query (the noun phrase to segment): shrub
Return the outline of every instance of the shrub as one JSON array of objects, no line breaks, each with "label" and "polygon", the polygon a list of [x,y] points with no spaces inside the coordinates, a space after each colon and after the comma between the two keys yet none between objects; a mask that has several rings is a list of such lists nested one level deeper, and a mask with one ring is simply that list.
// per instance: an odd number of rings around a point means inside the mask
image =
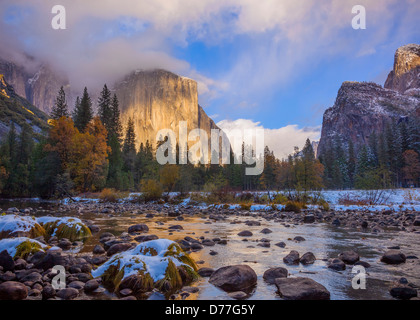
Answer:
[{"label": "shrub", "polygon": [[304,204],[299,202],[292,201],[288,201],[285,206],[285,209],[283,209],[287,212],[294,212],[298,213],[301,212],[301,209],[304,208]]},{"label": "shrub", "polygon": [[320,200],[318,203],[319,207],[323,210],[325,211],[329,211],[330,210],[330,206],[328,202],[324,200]]},{"label": "shrub", "polygon": [[287,203],[288,202],[288,198],[285,195],[281,194],[277,194],[275,198],[273,200],[273,204],[281,204],[283,205]]},{"label": "shrub", "polygon": [[157,181],[150,179],[146,180],[141,181],[141,190],[143,194],[143,198],[145,202],[154,201],[155,201],[161,198],[162,196],[163,191],[161,186]]},{"label": "shrub", "polygon": [[102,202],[111,202],[115,203],[118,202],[119,198],[117,192],[113,189],[112,189],[107,188],[103,189],[99,196]]},{"label": "shrub", "polygon": [[242,210],[244,210],[249,211],[251,207],[251,204],[247,203],[241,203],[240,206]]},{"label": "shrub", "polygon": [[249,203],[254,201],[254,195],[252,193],[248,192],[243,192],[241,193],[240,193],[238,197],[241,202],[242,204],[242,202]]}]

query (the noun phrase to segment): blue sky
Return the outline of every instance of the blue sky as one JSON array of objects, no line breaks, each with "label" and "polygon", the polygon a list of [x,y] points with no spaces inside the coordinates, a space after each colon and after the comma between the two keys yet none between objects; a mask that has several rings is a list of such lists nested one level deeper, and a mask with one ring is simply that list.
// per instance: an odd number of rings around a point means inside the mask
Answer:
[{"label": "blue sky", "polygon": [[[337,92],[343,81],[373,81],[382,85],[392,67],[395,50],[401,45],[420,42],[420,2],[415,0],[323,0],[259,0],[153,0],[88,1],[76,0],[5,0],[0,3],[1,26],[0,42],[8,44],[0,49],[10,55],[27,52],[41,61],[46,61],[69,75],[71,82],[91,87],[111,82],[135,69],[163,68],[199,81],[199,101],[209,115],[224,128],[241,127],[260,127],[266,129],[266,141],[279,157],[292,151],[294,145],[303,145],[305,138],[318,139],[324,110],[333,105]],[[59,31],[51,29],[51,7],[61,3],[66,9],[67,29]],[[352,30],[352,6],[362,4],[367,13],[367,30]]]}]

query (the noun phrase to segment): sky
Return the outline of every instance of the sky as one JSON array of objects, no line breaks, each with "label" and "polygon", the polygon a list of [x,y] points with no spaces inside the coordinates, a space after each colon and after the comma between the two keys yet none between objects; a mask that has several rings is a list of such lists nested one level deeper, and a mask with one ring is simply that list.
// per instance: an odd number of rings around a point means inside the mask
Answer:
[{"label": "sky", "polygon": [[[199,103],[222,129],[243,128],[265,128],[265,141],[278,157],[285,157],[296,145],[302,147],[306,139],[319,140],[323,112],[333,105],[342,81],[373,81],[382,85],[392,68],[395,49],[409,43],[420,43],[420,1],[414,0],[216,0],[53,0],[0,0],[0,54],[25,62],[21,53],[25,52],[67,74],[72,84],[90,87],[110,83],[136,69],[162,68],[196,80],[199,88]],[[52,7],[57,4],[63,5],[66,10],[66,30],[52,30]],[[354,16],[352,9],[356,4],[366,7],[366,30],[354,30],[351,23]]]}]

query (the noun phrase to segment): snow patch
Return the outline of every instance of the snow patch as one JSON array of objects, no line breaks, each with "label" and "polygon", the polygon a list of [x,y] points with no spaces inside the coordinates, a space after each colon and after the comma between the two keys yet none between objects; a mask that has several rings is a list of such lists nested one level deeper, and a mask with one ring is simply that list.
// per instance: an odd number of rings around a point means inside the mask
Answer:
[{"label": "snow patch", "polygon": [[48,247],[47,246],[36,240],[25,237],[19,237],[17,238],[11,238],[0,240],[0,252],[7,250],[7,251],[11,257],[14,257],[16,253],[17,249],[18,246],[22,243],[26,241],[30,241],[31,243],[35,243],[39,245],[42,249],[46,249]]}]

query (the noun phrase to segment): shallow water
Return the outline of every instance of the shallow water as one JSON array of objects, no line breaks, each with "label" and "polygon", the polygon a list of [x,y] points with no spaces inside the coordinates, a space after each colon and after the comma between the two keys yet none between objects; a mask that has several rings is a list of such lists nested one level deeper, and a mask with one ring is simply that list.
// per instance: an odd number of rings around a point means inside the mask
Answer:
[{"label": "shallow water", "polygon": [[[286,267],[291,275],[308,277],[324,285],[331,292],[331,299],[339,300],[356,299],[391,299],[389,292],[391,283],[405,276],[410,282],[420,286],[420,260],[408,260],[404,265],[392,266],[381,263],[379,259],[388,247],[398,245],[407,256],[412,255],[420,257],[420,234],[391,230],[381,233],[374,233],[337,227],[323,223],[285,226],[281,223],[266,220],[260,217],[245,217],[233,215],[224,221],[214,221],[203,215],[183,216],[186,220],[180,221],[158,214],[153,218],[147,218],[143,215],[126,214],[122,215],[88,214],[77,217],[93,221],[102,231],[87,241],[80,252],[90,252],[98,242],[99,236],[102,232],[110,232],[116,235],[126,232],[129,226],[138,223],[146,223],[150,229],[148,234],[154,234],[161,238],[176,240],[186,237],[184,236],[228,239],[228,245],[217,245],[190,254],[197,261],[204,261],[198,267],[210,267],[216,269],[223,266],[239,264],[247,264],[253,268],[258,276],[258,283],[249,299],[281,299],[276,293],[276,286],[267,284],[262,278],[263,272],[272,267]],[[351,280],[355,274],[351,274],[351,265],[345,271],[339,272],[328,269],[323,259],[336,258],[342,251],[352,249],[358,252],[362,260],[370,263],[371,267],[367,269],[367,290],[356,290],[352,288]],[[191,295],[188,299],[231,299],[225,292],[208,283],[207,278],[202,278],[193,285],[200,288],[200,292]],[[292,250],[296,250],[302,255],[310,250],[318,260],[312,265],[289,266],[284,264],[282,258]],[[39,207],[39,204],[6,203],[2,202],[0,207],[5,208],[13,206],[22,208],[26,206]],[[255,220],[260,222],[262,226],[248,226],[243,223],[231,224],[234,220],[243,222],[247,220]],[[270,249],[256,246],[263,237],[272,241]],[[243,230],[253,231],[253,236],[245,239],[236,235]],[[169,232],[168,227],[175,224],[183,226],[184,230]],[[292,240],[295,236],[302,236],[307,240],[299,243]],[[283,240],[286,244],[285,249],[273,245]],[[274,231],[269,234],[259,233],[264,227]],[[157,294],[150,297],[154,299],[163,298]],[[50,203],[41,205],[50,208],[54,205]],[[210,250],[217,251],[217,255],[210,255]]]}]

